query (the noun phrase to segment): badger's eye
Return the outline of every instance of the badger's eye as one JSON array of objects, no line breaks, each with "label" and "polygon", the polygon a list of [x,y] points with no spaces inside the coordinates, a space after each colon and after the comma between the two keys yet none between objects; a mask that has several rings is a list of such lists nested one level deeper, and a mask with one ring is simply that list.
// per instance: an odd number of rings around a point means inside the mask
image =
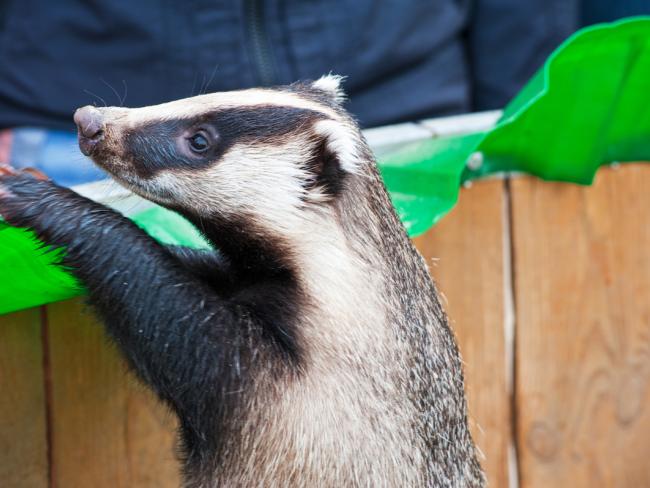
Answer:
[{"label": "badger's eye", "polygon": [[202,133],[200,132],[195,134],[188,139],[191,150],[196,153],[203,153],[208,150],[210,146],[209,139]]}]

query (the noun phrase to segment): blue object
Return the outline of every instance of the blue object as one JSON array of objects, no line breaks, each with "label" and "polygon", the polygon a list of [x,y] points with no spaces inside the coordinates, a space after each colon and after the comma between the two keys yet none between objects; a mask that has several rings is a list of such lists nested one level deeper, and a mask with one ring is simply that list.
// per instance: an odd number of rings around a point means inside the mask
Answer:
[{"label": "blue object", "polygon": [[282,84],[317,78],[329,72],[347,76],[348,108],[366,127],[502,107],[538,69],[551,51],[577,28],[577,0],[198,0],[192,1],[134,0],[13,0],[0,2],[0,93],[0,129],[25,126],[72,130],[73,111],[84,104],[146,106],[205,92]]},{"label": "blue object", "polygon": [[11,131],[11,144],[8,163],[17,168],[33,167],[42,171],[57,183],[64,186],[71,186],[107,178],[107,174],[94,165],[91,160],[85,157],[79,150],[76,132],[48,130],[36,128],[19,128]]}]

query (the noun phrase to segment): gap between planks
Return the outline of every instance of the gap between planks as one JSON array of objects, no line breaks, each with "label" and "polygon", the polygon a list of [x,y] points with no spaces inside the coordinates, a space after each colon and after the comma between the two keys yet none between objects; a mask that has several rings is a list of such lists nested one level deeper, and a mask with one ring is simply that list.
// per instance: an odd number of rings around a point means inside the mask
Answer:
[{"label": "gap between planks", "polygon": [[502,241],[503,249],[503,281],[504,315],[505,366],[506,384],[511,416],[508,451],[508,474],[509,488],[519,488],[520,484],[519,461],[519,450],[517,432],[516,374],[516,299],[515,290],[516,270],[514,261],[515,257],[515,252],[513,230],[513,217],[511,183],[510,177],[505,177],[503,184],[503,237]]},{"label": "gap between planks", "polygon": [[46,453],[47,469],[47,480],[49,488],[55,488],[55,467],[53,461],[53,440],[52,433],[53,425],[52,402],[52,380],[50,359],[49,336],[49,328],[47,310],[47,306],[39,306],[41,332],[42,354],[43,384],[45,419]]}]

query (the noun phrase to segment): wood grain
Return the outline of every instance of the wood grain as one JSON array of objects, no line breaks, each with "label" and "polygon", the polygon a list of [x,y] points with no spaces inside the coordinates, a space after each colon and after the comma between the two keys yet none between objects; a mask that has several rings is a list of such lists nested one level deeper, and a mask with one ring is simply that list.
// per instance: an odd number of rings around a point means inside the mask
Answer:
[{"label": "wood grain", "polygon": [[510,440],[510,404],[506,383],[506,357],[504,333],[504,284],[503,280],[504,184],[500,179],[475,183],[472,188],[462,190],[457,207],[429,232],[415,240],[416,245],[427,261],[441,293],[446,299],[445,304],[463,356],[471,424],[474,438],[485,457],[482,463],[492,487],[508,487],[508,448]]},{"label": "wood grain", "polygon": [[78,299],[48,306],[52,387],[52,450],[54,483],[59,487],[179,487],[178,466],[174,456],[174,425],[169,414],[136,382],[113,346],[108,344],[102,328]]},{"label": "wood grain", "polygon": [[601,169],[593,188],[521,178],[513,182],[513,225],[515,238],[517,333],[516,349],[517,369],[516,387],[521,483],[522,488],[558,486],[585,487],[650,487],[650,270],[650,165],[623,165],[619,170]]},{"label": "wood grain", "polygon": [[41,322],[39,309],[29,310],[0,317],[0,485],[8,487],[31,488],[39,488],[48,486],[47,440],[46,429],[46,413],[42,361]]}]

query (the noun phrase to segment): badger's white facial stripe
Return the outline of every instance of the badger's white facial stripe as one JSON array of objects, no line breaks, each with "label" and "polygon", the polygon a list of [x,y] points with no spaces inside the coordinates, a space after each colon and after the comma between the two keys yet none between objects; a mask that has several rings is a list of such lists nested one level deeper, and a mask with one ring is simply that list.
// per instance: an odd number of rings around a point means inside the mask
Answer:
[{"label": "badger's white facial stripe", "polygon": [[207,94],[181,100],[174,101],[154,106],[131,109],[112,109],[118,111],[124,111],[123,115],[126,119],[128,124],[135,128],[141,125],[153,122],[177,119],[190,119],[217,110],[242,107],[263,106],[280,106],[305,109],[321,113],[329,118],[340,120],[340,115],[330,108],[324,105],[300,96],[292,92],[267,89],[250,89],[245,90]]},{"label": "badger's white facial stripe", "polygon": [[309,156],[308,134],[303,134],[302,138],[295,138],[285,143],[273,146],[236,144],[222,157],[218,164],[198,170],[175,170],[161,171],[152,178],[135,184],[135,189],[147,197],[164,204],[173,203],[193,210],[199,217],[208,218],[216,214],[227,218],[234,215],[246,215],[268,228],[285,233],[301,228],[300,222],[306,198],[305,182],[311,178],[301,163]]},{"label": "badger's white facial stripe", "polygon": [[343,76],[336,75],[330,74],[323,76],[314,82],[312,83],[312,87],[328,94],[335,102],[340,103],[345,100],[345,94],[341,86],[342,81],[345,80]]}]

